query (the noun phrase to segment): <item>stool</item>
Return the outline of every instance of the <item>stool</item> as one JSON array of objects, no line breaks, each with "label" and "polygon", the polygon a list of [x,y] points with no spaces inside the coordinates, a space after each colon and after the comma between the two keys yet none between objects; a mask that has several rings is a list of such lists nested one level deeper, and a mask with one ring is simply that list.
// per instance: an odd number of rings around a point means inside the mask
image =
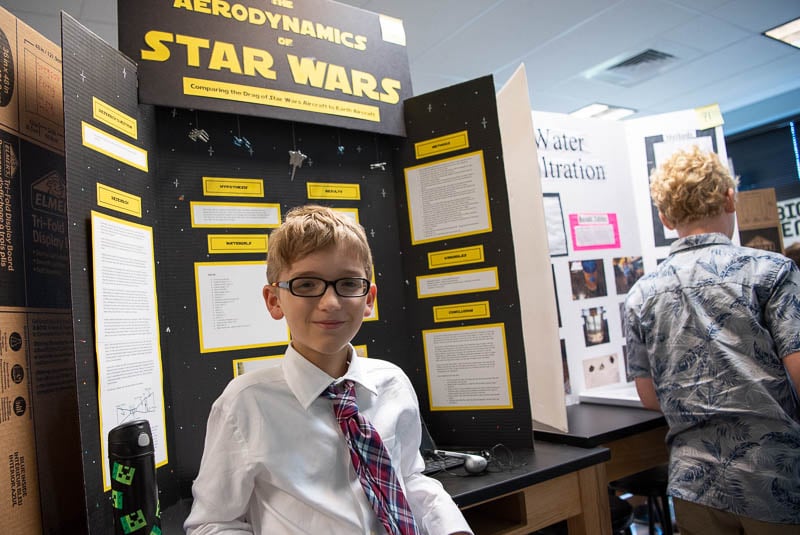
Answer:
[{"label": "stool", "polygon": [[657,518],[664,535],[673,535],[669,498],[667,494],[668,466],[664,464],[609,482],[609,487],[611,491],[647,497],[649,534],[656,535],[655,524]]},{"label": "stool", "polygon": [[611,514],[612,530],[612,535],[632,535],[631,526],[633,522],[633,507],[625,500],[617,496],[609,487],[609,502]]}]

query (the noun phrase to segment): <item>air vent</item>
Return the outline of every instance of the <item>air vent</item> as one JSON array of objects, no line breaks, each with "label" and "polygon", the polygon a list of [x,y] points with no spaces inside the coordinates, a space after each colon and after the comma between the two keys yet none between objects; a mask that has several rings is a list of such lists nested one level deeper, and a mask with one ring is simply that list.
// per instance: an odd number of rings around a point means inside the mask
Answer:
[{"label": "air vent", "polygon": [[679,60],[671,54],[652,49],[647,50],[621,60],[615,59],[600,66],[587,74],[588,78],[628,87],[636,85],[663,72]]}]

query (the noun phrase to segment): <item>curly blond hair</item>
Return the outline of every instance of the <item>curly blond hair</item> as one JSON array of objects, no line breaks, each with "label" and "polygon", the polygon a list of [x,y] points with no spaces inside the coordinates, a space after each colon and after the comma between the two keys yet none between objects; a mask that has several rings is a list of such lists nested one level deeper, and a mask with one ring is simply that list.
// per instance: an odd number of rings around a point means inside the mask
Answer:
[{"label": "curly blond hair", "polygon": [[716,216],[723,212],[727,193],[730,188],[736,189],[738,185],[738,178],[732,176],[715,153],[702,151],[695,145],[691,149],[678,151],[651,174],[650,192],[653,202],[659,211],[670,224],[677,225]]},{"label": "curly blond hair", "polygon": [[277,282],[282,271],[315,251],[336,245],[344,245],[348,255],[353,255],[363,264],[366,278],[372,278],[372,256],[365,232],[362,226],[346,216],[330,208],[312,204],[293,208],[286,215],[283,224],[270,233],[267,260],[267,282]]}]

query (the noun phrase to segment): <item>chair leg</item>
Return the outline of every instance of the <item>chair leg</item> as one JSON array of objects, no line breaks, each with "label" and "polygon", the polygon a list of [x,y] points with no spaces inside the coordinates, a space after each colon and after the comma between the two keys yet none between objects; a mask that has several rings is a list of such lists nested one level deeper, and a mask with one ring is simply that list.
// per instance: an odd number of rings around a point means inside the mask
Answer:
[{"label": "chair leg", "polygon": [[659,499],[661,505],[661,509],[662,531],[664,535],[673,535],[672,522],[669,500],[669,496],[663,495],[657,499]]},{"label": "chair leg", "polygon": [[647,498],[648,510],[648,526],[650,535],[657,535],[655,527],[655,518],[657,514],[657,507],[655,503],[653,498]]}]

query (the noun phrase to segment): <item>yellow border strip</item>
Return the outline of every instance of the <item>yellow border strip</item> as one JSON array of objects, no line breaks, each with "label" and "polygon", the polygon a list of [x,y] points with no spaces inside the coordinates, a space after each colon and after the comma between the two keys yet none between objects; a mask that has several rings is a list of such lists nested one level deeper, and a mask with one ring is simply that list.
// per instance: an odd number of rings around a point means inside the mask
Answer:
[{"label": "yellow border strip", "polygon": [[265,188],[263,179],[244,178],[212,177],[203,176],[202,181],[203,195],[208,196],[237,197],[264,197]]},{"label": "yellow border strip", "polygon": [[138,133],[137,120],[98,98],[94,95],[92,98],[92,106],[93,118],[102,123],[134,139],[138,139]]},{"label": "yellow border strip", "polygon": [[429,269],[435,269],[482,262],[485,260],[484,249],[484,245],[478,245],[460,248],[430,252],[428,254],[428,265]]},{"label": "yellow border strip", "polygon": [[142,212],[141,197],[132,194],[106,185],[99,182],[96,183],[97,206],[103,207],[140,218],[142,217]]},{"label": "yellow border strip", "polygon": [[231,262],[221,261],[213,261],[211,262],[195,262],[193,267],[194,271],[195,287],[195,294],[197,318],[200,353],[203,354],[244,349],[270,347],[289,344],[291,338],[288,325],[286,331],[286,338],[280,341],[242,345],[235,345],[211,348],[204,347],[204,341],[202,321],[202,305],[200,297],[199,272],[200,267],[215,266],[233,266],[254,265],[265,266],[264,261],[235,261]]},{"label": "yellow border strip", "polygon": [[[191,226],[194,228],[276,228],[280,226],[281,222],[280,203],[230,203],[220,202],[192,201],[190,204],[190,210]],[[207,206],[228,207],[234,210],[238,209],[257,208],[264,208],[273,209],[275,216],[274,222],[258,223],[248,223],[236,224],[228,222],[223,222],[211,224],[198,224],[195,220],[195,206]]]},{"label": "yellow border strip", "polygon": [[432,310],[434,322],[439,323],[464,320],[485,319],[490,317],[490,305],[489,301],[474,302],[448,305],[434,306]]},{"label": "yellow border strip", "polygon": [[81,132],[83,145],[113,159],[148,173],[148,156],[147,151],[103,131],[82,120],[82,127]]},{"label": "yellow border strip", "polygon": [[[376,296],[373,306],[373,311],[371,315],[364,318],[363,322],[375,321],[379,320],[378,297]],[[374,286],[375,284],[375,268],[373,264],[372,270],[372,274],[371,281]]]},{"label": "yellow border strip", "polygon": [[[499,276],[497,266],[493,267],[444,273],[435,275],[430,275],[418,276],[416,280],[417,286],[417,295],[418,299],[422,299],[441,296],[456,295],[486,291],[499,290]],[[489,286],[485,286],[473,287],[468,289],[447,291],[422,295],[421,292],[421,281],[433,279],[462,276],[482,272],[492,272],[494,276],[494,283]]]},{"label": "yellow border strip", "polygon": [[[423,347],[426,370],[426,378],[428,385],[429,406],[431,411],[447,411],[484,410],[513,409],[513,395],[510,375],[510,371],[506,338],[504,323],[482,325],[423,330],[422,335]],[[430,382],[430,368],[426,338],[426,334],[433,333],[474,330],[484,330],[494,328],[499,328],[501,332],[503,350],[506,369],[506,375],[509,398],[509,405],[485,406],[434,406],[432,392]]]},{"label": "yellow border strip", "polygon": [[[407,207],[409,218],[409,227],[412,245],[434,242],[492,232],[493,226],[484,158],[483,150],[479,150],[465,154],[404,168],[404,184],[406,189]],[[414,207],[410,199],[408,172],[416,169],[434,167],[443,163],[458,160],[467,160],[477,155],[480,161],[481,173],[483,189],[484,208],[486,212],[487,221],[487,226],[482,228],[471,230],[464,232],[421,239],[417,239],[415,233],[414,215],[413,211]]]},{"label": "yellow border strip", "polygon": [[341,212],[342,214],[352,218],[356,223],[359,223],[359,208],[330,208],[336,212]]},{"label": "yellow border strip", "polygon": [[267,253],[268,249],[268,234],[209,234],[207,237],[209,254],[253,253]]},{"label": "yellow border strip", "polygon": [[256,104],[352,118],[379,123],[381,120],[379,107],[323,97],[317,97],[306,94],[277,90],[268,89],[261,87],[188,77],[183,77],[183,94],[199,97],[250,103]]},{"label": "yellow border strip", "polygon": [[[155,343],[156,357],[160,382],[161,426],[163,434],[165,458],[163,462],[157,463],[156,467],[165,466],[169,461],[169,452],[165,411],[164,380],[160,337],[156,336]],[[149,232],[153,252],[155,251],[153,241],[153,227],[127,221],[92,210],[90,212],[91,224],[94,225],[95,217],[130,227],[142,229]],[[105,440],[103,427],[102,400],[102,382],[99,377],[97,389],[99,420],[98,425],[101,438],[101,458],[106,459]],[[158,295],[156,289],[155,261],[153,260],[151,272],[152,286],[154,290],[153,303],[156,314],[153,319],[155,334],[160,333],[158,307]],[[95,312],[94,326],[95,342],[95,359],[99,358],[100,352],[97,346],[98,342],[96,335],[98,331],[98,321],[99,315]],[[98,251],[98,246],[95,242],[95,231],[91,229],[92,251]],[[96,270],[93,269],[92,281],[93,287],[97,292]],[[105,474],[102,475],[104,491],[108,491],[111,487],[105,485]]]},{"label": "yellow border strip", "polygon": [[459,132],[416,143],[414,145],[416,159],[424,158],[458,150],[469,148],[469,144],[468,131],[464,130]]},{"label": "yellow border strip", "polygon": [[307,182],[307,195],[308,199],[326,199],[349,200],[361,200],[360,184],[344,183],[335,183]]},{"label": "yellow border strip", "polygon": [[[233,377],[235,378],[244,373],[243,368],[245,362],[249,362],[266,360],[283,358],[285,354],[280,354],[278,355],[274,355],[257,357],[236,359],[232,359],[233,373]],[[242,370],[240,373],[240,368]]]}]

